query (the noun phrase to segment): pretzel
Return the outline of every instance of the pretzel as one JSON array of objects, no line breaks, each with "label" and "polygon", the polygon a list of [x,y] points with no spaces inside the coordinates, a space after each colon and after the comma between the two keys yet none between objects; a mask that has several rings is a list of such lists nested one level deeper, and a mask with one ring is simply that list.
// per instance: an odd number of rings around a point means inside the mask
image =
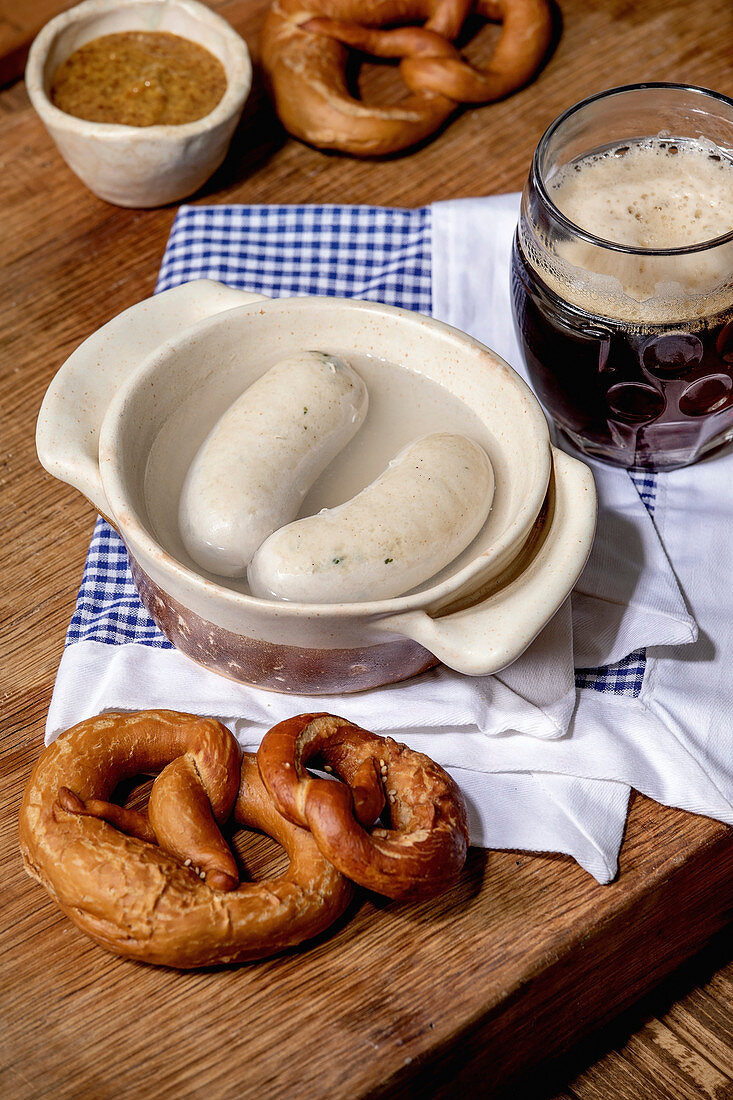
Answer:
[{"label": "pretzel", "polygon": [[[256,755],[261,776],[278,810],[293,823],[310,829],[321,852],[346,876],[366,888],[393,898],[425,898],[442,892],[456,879],[466,859],[468,842],[466,811],[459,789],[449,775],[428,757],[394,741],[366,731],[335,715],[317,713],[301,715],[277,724],[264,737]],[[345,784],[309,775],[306,764],[319,757]],[[377,827],[368,831],[387,805],[390,828]]]},{"label": "pretzel", "polygon": [[[548,51],[553,31],[549,0],[368,0],[360,4],[353,0],[274,0],[264,21],[260,43],[265,76],[280,119],[291,135],[317,147],[360,156],[379,156],[404,150],[433,134],[464,103],[486,103],[506,97],[528,83],[538,71]],[[368,105],[350,95],[346,73],[350,48],[384,58],[400,58],[399,73],[409,93],[400,103],[382,106]],[[466,62],[453,44],[471,12],[502,24],[502,31],[488,67],[479,70]],[[393,26],[424,21],[424,26]]]},{"label": "pretzel", "polygon": [[[25,790],[20,815],[20,842],[27,872],[44,886],[66,915],[97,943],[115,953],[149,963],[184,968],[239,962],[264,957],[310,938],[327,928],[347,907],[354,887],[321,855],[309,833],[291,826],[275,809],[260,780],[254,754],[241,754],[231,733],[218,722],[172,711],[146,711],[133,714],[110,713],[82,722],[58,738],[40,757]],[[233,810],[236,823],[265,831],[285,848],[292,862],[284,874],[268,881],[238,885],[238,866],[219,829]],[[108,801],[118,782],[139,774],[156,772],[146,817]]]}]

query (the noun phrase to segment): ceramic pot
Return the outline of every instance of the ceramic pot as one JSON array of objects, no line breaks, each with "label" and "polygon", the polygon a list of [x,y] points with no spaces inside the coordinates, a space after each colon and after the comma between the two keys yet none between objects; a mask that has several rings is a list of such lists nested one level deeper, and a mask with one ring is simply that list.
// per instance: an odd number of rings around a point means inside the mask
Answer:
[{"label": "ceramic pot", "polygon": [[[50,386],[39,415],[36,446],[45,469],[81,490],[124,539],[141,600],[167,637],[189,658],[232,679],[279,691],[312,694],[349,692],[405,679],[440,662],[471,676],[499,671],[523,652],[568,595],[588,556],[595,524],[596,500],[592,475],[585,465],[551,447],[547,425],[537,401],[519,376],[496,354],[459,331],[425,316],[379,304],[332,298],[264,299],[201,279],[134,306],[93,335],[66,362]],[[472,544],[436,577],[403,596],[370,602],[315,605],[254,598],[244,582],[205,573],[188,558],[177,529],[178,500],[188,465],[213,424],[245,388],[276,361],[303,349],[318,349],[346,357],[367,382],[371,401],[367,420],[337,462],[336,482],[324,475],[304,503],[304,514],[337,502],[365,485],[409,439],[432,430],[466,431],[485,447],[494,467],[497,488],[490,516]]]}]

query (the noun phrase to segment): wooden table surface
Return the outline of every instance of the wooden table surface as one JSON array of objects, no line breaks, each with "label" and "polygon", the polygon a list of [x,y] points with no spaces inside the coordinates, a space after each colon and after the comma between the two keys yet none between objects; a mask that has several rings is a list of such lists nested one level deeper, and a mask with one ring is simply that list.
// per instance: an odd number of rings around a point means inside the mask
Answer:
[{"label": "wooden table surface", "polygon": [[[132,212],[103,204],[69,173],[30,106],[21,80],[0,92],[0,258],[2,409],[2,834],[3,899],[0,1052],[0,1095],[13,1098],[284,1097],[448,1096],[491,1096],[519,1074],[528,1095],[546,1094],[551,1078],[564,1097],[733,1097],[732,965],[728,935],[733,907],[733,830],[634,796],[616,882],[602,888],[567,857],[472,850],[462,882],[438,901],[409,905],[362,897],[335,931],[309,948],[260,964],[215,972],[175,973],[120,961],[84,938],[22,871],[15,826],[22,787],[42,746],[44,719],[95,516],[83,498],[41,471],[34,452],[34,422],[46,385],[67,354],[106,319],[151,293],[175,209]],[[580,97],[615,84],[647,79],[685,81],[732,93],[733,11],[729,0],[561,0],[561,37],[547,68],[533,85],[503,103],[464,112],[437,140],[411,155],[380,163],[323,155],[284,136],[261,88],[257,39],[266,0],[218,0],[214,5],[247,38],[256,64],[255,86],[226,164],[194,202],[363,202],[414,207],[434,200],[520,189],[536,140],[551,119]],[[685,983],[625,1032],[609,1022],[714,937],[716,953],[685,971]],[[584,1073],[572,1061],[560,1082],[536,1067],[600,1027]],[[262,840],[253,859],[258,873],[277,864],[279,856]],[[367,92],[390,90],[392,74],[366,71]],[[471,56],[486,57],[493,32],[487,27],[471,47]],[[603,1034],[614,1049],[604,1056]]]}]

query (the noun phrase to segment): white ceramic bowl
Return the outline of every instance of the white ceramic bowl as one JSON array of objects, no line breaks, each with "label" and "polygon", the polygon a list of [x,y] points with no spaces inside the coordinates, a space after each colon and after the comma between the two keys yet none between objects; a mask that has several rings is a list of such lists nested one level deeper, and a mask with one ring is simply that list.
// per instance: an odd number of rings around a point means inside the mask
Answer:
[{"label": "white ceramic bowl", "polygon": [[[108,202],[124,207],[149,208],[177,201],[195,192],[222,163],[251,87],[252,70],[248,47],[227,21],[196,0],[87,0],[48,22],[32,43],[24,76],[30,100],[70,168],[90,190]],[[173,126],[136,127],[83,120],[59,110],[49,100],[49,90],[56,71],[75,49],[102,35],[133,30],[167,31],[190,39],[209,50],[224,65],[228,86],[222,99],[208,115],[194,122]]]},{"label": "white ceramic bowl", "polygon": [[[61,369],[45,397],[37,427],[38,456],[50,472],[80,489],[122,534],[142,601],[174,645],[198,662],[234,679],[278,690],[312,694],[351,691],[403,679],[441,661],[468,675],[498,671],[521,653],[560,606],[580,573],[591,545],[595,520],[595,490],[588,467],[551,448],[546,421],[531,391],[501,358],[464,334],[420,314],[372,303],[330,298],[263,299],[200,280],[164,293],[127,311],[86,341]],[[303,505],[306,513],[359,489],[407,439],[436,427],[469,432],[487,449],[498,485],[491,514],[475,541],[442,573],[406,596],[361,603],[317,605],[261,600],[247,593],[245,583],[204,574],[186,555],[177,530],[178,499],[188,465],[206,434],[229,404],[273,362],[303,348],[333,352],[348,358],[368,383],[371,405],[364,426],[336,463],[346,472],[332,485],[325,474]]]}]

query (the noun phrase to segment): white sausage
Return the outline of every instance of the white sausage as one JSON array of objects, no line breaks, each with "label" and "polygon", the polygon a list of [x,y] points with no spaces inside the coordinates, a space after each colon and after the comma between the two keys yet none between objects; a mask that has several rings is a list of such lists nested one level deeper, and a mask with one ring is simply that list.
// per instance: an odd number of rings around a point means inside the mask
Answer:
[{"label": "white sausage", "polygon": [[188,553],[204,569],[222,576],[243,576],[253,553],[269,534],[295,517],[303,499],[318,476],[355,434],[367,413],[368,395],[362,379],[341,358],[308,350],[279,362],[254,382],[218,421],[195,456],[185,479],[179,505],[179,529]]},{"label": "white sausage", "polygon": [[250,563],[247,580],[254,596],[310,603],[336,603],[389,598],[403,594],[433,576],[456,557],[476,536],[489,514],[494,494],[494,473],[487,455],[477,443],[462,435],[435,433],[418,439],[402,450],[377,479],[343,505],[295,521],[275,532],[262,544]]}]

